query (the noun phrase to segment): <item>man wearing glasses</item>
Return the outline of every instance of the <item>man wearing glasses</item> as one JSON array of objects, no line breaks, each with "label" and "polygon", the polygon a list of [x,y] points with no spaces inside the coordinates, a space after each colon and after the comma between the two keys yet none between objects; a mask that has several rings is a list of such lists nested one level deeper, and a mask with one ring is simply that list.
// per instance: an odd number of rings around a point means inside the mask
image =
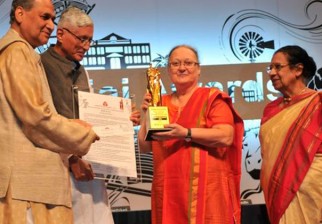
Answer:
[{"label": "man wearing glasses", "polygon": [[[92,42],[94,27],[92,19],[83,11],[75,7],[68,7],[62,14],[57,27],[57,43],[41,55],[42,61],[44,66],[56,109],[62,115],[68,118],[73,118],[78,116],[77,103],[77,95],[75,89],[83,91],[90,91],[90,87],[87,74],[83,66],[79,63],[89,49]],[[72,203],[74,215],[74,224],[113,224],[113,217],[108,202],[106,189],[104,181],[95,179],[90,164],[78,157],[73,155],[69,157],[69,165],[71,172],[72,186]]]}]

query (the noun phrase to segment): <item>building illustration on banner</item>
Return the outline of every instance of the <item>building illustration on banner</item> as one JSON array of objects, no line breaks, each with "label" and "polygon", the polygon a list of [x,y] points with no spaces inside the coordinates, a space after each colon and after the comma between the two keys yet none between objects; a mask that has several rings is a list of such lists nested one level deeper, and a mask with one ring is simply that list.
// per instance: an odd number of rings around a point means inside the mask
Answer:
[{"label": "building illustration on banner", "polygon": [[148,67],[151,61],[150,43],[132,43],[132,40],[123,37],[114,33],[112,33],[99,40],[95,41],[97,43],[90,47],[82,62],[82,63],[86,68],[93,69],[123,69]]}]

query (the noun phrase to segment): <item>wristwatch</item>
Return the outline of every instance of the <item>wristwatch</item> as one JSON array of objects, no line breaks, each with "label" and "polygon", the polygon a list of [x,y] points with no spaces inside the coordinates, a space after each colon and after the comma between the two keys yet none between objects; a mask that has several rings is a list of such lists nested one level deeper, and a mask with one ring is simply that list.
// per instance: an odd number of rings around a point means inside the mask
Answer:
[{"label": "wristwatch", "polygon": [[187,134],[184,139],[186,142],[191,142],[192,139],[191,130],[190,128],[186,129],[188,130]]}]

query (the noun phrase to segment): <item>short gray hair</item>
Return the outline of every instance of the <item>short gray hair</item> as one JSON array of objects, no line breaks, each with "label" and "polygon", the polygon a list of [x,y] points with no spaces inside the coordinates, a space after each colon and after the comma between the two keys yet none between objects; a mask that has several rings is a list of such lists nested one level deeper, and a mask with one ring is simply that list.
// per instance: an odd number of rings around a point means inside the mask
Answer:
[{"label": "short gray hair", "polygon": [[190,49],[195,55],[197,59],[198,64],[199,62],[199,55],[197,50],[193,47],[189,45],[183,44],[179,45],[178,45],[172,48],[170,51],[168,55],[168,63],[169,65],[169,61],[172,54],[175,50],[179,48],[183,48]]},{"label": "short gray hair", "polygon": [[70,6],[62,13],[59,21],[57,26],[58,28],[75,27],[80,27],[93,26],[93,22],[89,15],[88,16],[85,12],[78,8],[74,6]]},{"label": "short gray hair", "polygon": [[35,0],[13,0],[12,3],[10,14],[10,19],[9,23],[12,24],[16,21],[15,15],[15,11],[17,8],[17,7],[21,6],[23,8],[28,11],[32,9]]}]

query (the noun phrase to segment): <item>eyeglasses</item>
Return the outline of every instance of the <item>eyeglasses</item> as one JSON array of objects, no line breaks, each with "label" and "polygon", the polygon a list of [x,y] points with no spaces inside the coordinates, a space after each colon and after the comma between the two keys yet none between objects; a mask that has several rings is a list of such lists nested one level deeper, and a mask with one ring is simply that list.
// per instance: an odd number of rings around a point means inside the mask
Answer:
[{"label": "eyeglasses", "polygon": [[176,69],[178,69],[182,64],[185,68],[189,69],[193,68],[195,65],[199,65],[199,63],[198,62],[188,61],[181,62],[177,61],[173,62],[169,62],[170,67]]},{"label": "eyeglasses", "polygon": [[91,45],[93,45],[95,41],[91,39],[87,38],[80,37],[75,34],[68,29],[66,28],[61,28],[65,30],[73,36],[78,40],[84,45],[88,44],[89,43]]},{"label": "eyeglasses", "polygon": [[275,71],[279,72],[281,69],[285,67],[291,65],[289,64],[270,64],[266,69],[267,73],[271,73],[272,70],[275,69]]}]

